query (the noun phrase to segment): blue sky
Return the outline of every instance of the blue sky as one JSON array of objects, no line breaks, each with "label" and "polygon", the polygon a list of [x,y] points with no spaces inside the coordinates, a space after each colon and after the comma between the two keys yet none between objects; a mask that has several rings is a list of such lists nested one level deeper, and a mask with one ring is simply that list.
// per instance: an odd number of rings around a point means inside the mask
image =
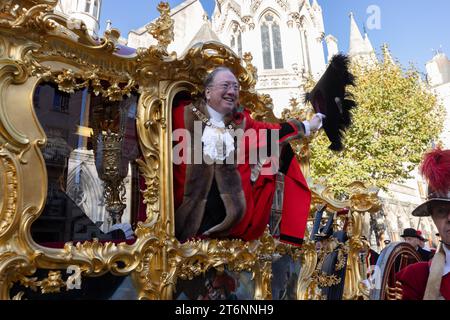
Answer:
[{"label": "blue sky", "polygon": [[[436,50],[442,47],[442,51],[450,57],[450,0],[317,0],[323,10],[325,33],[334,35],[339,40],[339,49],[345,53],[348,49],[350,24],[348,14],[352,11],[355,15],[356,21],[361,30],[372,17],[372,12],[366,13],[369,7],[375,5],[380,9],[380,15],[381,29],[367,29],[370,40],[378,53],[382,44],[387,43],[391,50],[393,56],[405,66],[412,62],[421,71],[425,71],[425,63],[431,59],[433,55],[432,49]],[[111,20],[114,27],[119,29],[125,38],[130,30],[141,27],[159,15],[156,9],[159,0],[132,0],[126,1],[104,0],[102,4],[101,21],[101,31],[105,27],[107,18]],[[214,8],[215,0],[200,0],[210,16]],[[179,4],[184,0],[169,0],[171,8]]]}]

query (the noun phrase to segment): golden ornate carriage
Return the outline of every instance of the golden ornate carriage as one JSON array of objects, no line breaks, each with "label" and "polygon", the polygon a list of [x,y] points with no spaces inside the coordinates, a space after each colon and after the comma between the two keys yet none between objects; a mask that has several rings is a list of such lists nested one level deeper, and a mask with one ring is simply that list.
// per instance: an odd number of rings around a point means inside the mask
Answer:
[{"label": "golden ornate carriage", "polygon": [[[361,238],[363,216],[378,209],[377,195],[360,183],[354,183],[350,199],[338,202],[327,189],[313,184],[313,200],[311,208],[311,224],[316,205],[328,204],[327,214],[323,217],[333,216],[334,230],[345,230],[348,238],[343,244],[334,238],[327,240],[321,250],[316,250],[316,243],[312,240],[297,248],[281,243],[267,230],[261,239],[250,242],[212,239],[179,243],[174,235],[174,208],[172,190],[172,107],[178,99],[199,94],[202,90],[202,78],[216,66],[227,65],[237,74],[242,88],[241,101],[258,120],[277,121],[270,108],[270,97],[256,94],[256,71],[249,53],[242,60],[228,48],[218,43],[200,43],[195,45],[181,58],[166,51],[172,38],[173,26],[165,2],[158,5],[162,16],[148,30],[158,41],[157,45],[132,51],[118,43],[120,33],[114,29],[107,31],[101,40],[90,37],[83,25],[74,29],[68,21],[53,11],[57,0],[10,0],[0,4],[0,299],[28,298],[24,289],[31,289],[42,295],[64,291],[68,288],[67,267],[78,272],[82,281],[110,274],[116,276],[131,276],[138,299],[173,299],[177,283],[183,279],[188,281],[213,269],[222,272],[226,269],[237,274],[247,271],[253,284],[252,299],[272,299],[273,263],[285,255],[301,263],[294,298],[299,299],[324,299],[320,289],[342,283],[342,299],[360,299],[368,297],[368,291],[361,284],[365,271],[359,254],[368,248],[368,243]],[[39,230],[33,228],[34,223],[39,220],[50,201],[50,192],[56,192],[50,184],[53,170],[65,170],[63,185],[67,188],[70,175],[65,167],[57,167],[59,159],[73,153],[72,144],[79,147],[78,157],[89,152],[93,164],[99,158],[90,151],[102,143],[103,157],[112,167],[117,166],[117,149],[133,140],[140,150],[130,166],[130,221],[133,226],[134,239],[102,239],[95,236],[79,241],[75,238],[51,241],[51,237],[38,239]],[[100,193],[108,212],[123,213],[122,182],[128,172],[118,178],[111,175],[105,163],[99,174],[110,192]],[[90,111],[76,111],[77,125],[73,132],[64,132],[50,124],[55,111],[66,115],[75,94],[82,101],[89,99]],[[127,140],[124,136],[126,113],[121,113],[121,102],[135,97],[133,116],[136,135]],[[321,271],[325,256],[338,250],[336,266],[345,272],[340,278]],[[88,202],[81,192],[80,199],[53,201],[53,210],[63,203],[79,207]],[[44,86],[51,88],[54,96],[38,108]],[[306,144],[299,155],[306,172],[308,161]],[[47,219],[66,225],[70,222],[56,215]],[[340,215],[336,214],[344,208],[350,209]],[[47,103],[51,111],[42,111]],[[139,220],[139,210],[145,214]]]}]

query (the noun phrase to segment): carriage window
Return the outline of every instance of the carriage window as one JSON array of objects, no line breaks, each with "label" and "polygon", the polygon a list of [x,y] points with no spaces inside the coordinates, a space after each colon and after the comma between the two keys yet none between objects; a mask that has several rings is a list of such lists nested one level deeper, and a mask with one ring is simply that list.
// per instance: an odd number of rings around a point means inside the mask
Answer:
[{"label": "carriage window", "polygon": [[301,267],[300,265],[300,261],[294,261],[291,256],[286,255],[280,256],[280,258],[273,262],[272,269],[272,299],[275,300],[297,300],[297,285]]},{"label": "carriage window", "polygon": [[251,273],[246,271],[239,272],[233,272],[225,268],[226,269],[220,272],[214,269],[210,269],[202,275],[194,278],[191,280],[179,280],[178,279],[174,297],[177,300],[253,300],[255,296],[255,283]]},{"label": "carriage window", "polygon": [[47,142],[42,151],[48,174],[48,191],[46,203],[40,216],[33,224],[31,229],[34,240],[44,245],[59,246],[65,242],[91,240],[95,238],[106,241],[115,240],[134,240],[133,226],[137,223],[139,212],[145,212],[145,208],[140,207],[139,178],[137,165],[135,161],[139,155],[135,120],[138,96],[134,95],[119,102],[111,102],[101,97],[95,96],[88,88],[71,94],[60,92],[53,84],[42,84],[37,88],[33,100],[36,104],[35,111],[47,137]]}]

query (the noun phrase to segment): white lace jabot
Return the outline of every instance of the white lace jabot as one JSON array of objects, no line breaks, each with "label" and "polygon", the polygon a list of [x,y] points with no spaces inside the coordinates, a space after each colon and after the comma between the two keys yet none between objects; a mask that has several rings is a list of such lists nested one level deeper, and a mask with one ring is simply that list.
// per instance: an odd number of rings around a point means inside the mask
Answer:
[{"label": "white lace jabot", "polygon": [[208,112],[210,116],[210,121],[211,125],[207,125],[204,130],[202,137],[202,141],[204,145],[203,149],[203,153],[215,161],[218,160],[222,161],[226,159],[235,149],[234,144],[234,140],[229,131],[225,128],[225,124],[223,121],[223,115],[216,111],[208,105],[207,106]]},{"label": "white lace jabot", "polygon": [[207,107],[207,109],[211,119],[214,119],[216,121],[223,121],[224,115],[223,115],[208,105],[206,105]]}]

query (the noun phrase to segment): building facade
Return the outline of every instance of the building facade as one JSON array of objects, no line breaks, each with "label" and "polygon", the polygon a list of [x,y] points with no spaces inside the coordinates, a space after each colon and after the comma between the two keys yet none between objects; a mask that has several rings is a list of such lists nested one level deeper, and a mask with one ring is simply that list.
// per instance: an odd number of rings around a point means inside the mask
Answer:
[{"label": "building facade", "polygon": [[[303,93],[303,84],[308,74],[318,79],[326,68],[324,44],[330,45],[332,51],[337,52],[337,41],[331,36],[325,40],[325,36],[322,9],[316,0],[283,0],[262,1],[254,0],[217,0],[211,19],[208,19],[200,0],[187,0],[171,10],[171,15],[175,23],[174,40],[168,49],[182,56],[186,50],[197,42],[214,40],[221,42],[234,50],[237,55],[241,56],[246,52],[250,52],[253,56],[253,64],[258,68],[258,77],[257,90],[261,93],[270,94],[273,100],[275,114],[280,115],[284,108],[288,108],[291,97],[300,99]],[[129,32],[127,45],[131,47],[145,47],[157,43],[148,32],[146,26]]]},{"label": "building facade", "polygon": [[427,83],[437,96],[440,102],[444,107],[446,111],[446,117],[444,123],[444,129],[440,137],[440,142],[445,149],[450,149],[450,61],[444,53],[439,52],[426,64],[427,76]]},{"label": "building facade", "polygon": [[324,53],[325,35],[322,10],[318,3],[314,0],[311,5],[310,0],[300,1],[296,0],[286,1],[243,1],[223,0],[217,2],[212,18],[213,29],[223,43],[232,48],[238,55],[242,56],[243,52],[251,52],[253,56],[253,63],[258,69],[258,81],[256,89],[261,93],[270,94],[274,102],[274,108],[275,114],[280,115],[283,109],[289,106],[290,98],[300,98],[303,93],[302,88],[307,75],[311,75],[318,80],[326,66]]},{"label": "building facade", "polygon": [[74,20],[80,20],[84,22],[86,26],[89,33],[93,36],[98,36],[99,26],[99,20],[101,12],[101,0],[60,0],[56,7],[56,11],[65,15]]}]

